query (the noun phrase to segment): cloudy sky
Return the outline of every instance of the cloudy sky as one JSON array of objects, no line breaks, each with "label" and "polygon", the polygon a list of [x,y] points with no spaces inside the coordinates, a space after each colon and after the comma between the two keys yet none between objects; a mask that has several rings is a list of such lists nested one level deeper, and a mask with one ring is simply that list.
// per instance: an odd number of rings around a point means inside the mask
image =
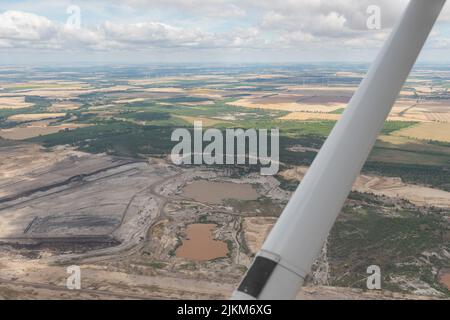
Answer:
[{"label": "cloudy sky", "polygon": [[[0,3],[0,60],[2,64],[49,63],[75,64],[81,62],[157,63],[162,62],[224,62],[239,63],[262,62],[371,61],[398,17],[407,4],[406,0],[226,0],[3,0]],[[421,58],[425,62],[450,62],[450,4],[446,5]],[[366,21],[374,22],[373,6],[380,7],[380,29],[368,29]]]}]

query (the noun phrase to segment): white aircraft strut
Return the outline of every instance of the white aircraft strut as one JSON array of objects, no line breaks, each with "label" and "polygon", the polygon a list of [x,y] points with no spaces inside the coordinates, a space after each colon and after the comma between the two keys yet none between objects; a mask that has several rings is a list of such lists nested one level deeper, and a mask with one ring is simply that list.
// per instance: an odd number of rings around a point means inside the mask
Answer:
[{"label": "white aircraft strut", "polygon": [[295,298],[321,249],[348,195],[356,178],[365,162],[390,111],[416,60],[446,0],[411,0],[402,18],[396,26],[364,79],[318,154],[316,158],[269,235],[238,288],[233,294],[232,299],[291,299]]}]

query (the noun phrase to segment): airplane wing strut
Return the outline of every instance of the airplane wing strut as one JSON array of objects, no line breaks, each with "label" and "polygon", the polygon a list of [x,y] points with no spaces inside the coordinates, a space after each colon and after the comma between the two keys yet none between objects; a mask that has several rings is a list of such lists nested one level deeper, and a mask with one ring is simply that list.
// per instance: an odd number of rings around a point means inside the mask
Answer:
[{"label": "airplane wing strut", "polygon": [[293,299],[297,294],[321,249],[349,193],[356,178],[364,164],[391,109],[411,70],[446,0],[411,0],[403,16],[399,21],[347,107],[341,118],[337,123],[263,245],[238,288],[233,294],[232,299]]}]

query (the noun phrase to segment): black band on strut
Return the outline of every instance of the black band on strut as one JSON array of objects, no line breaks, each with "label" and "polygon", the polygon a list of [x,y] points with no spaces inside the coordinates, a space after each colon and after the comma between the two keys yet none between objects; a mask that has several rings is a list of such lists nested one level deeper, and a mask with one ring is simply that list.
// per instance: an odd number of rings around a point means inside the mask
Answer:
[{"label": "black band on strut", "polygon": [[265,286],[273,271],[278,263],[265,257],[257,256],[254,261],[244,278],[239,287],[238,286],[238,291],[245,293],[257,299]]}]

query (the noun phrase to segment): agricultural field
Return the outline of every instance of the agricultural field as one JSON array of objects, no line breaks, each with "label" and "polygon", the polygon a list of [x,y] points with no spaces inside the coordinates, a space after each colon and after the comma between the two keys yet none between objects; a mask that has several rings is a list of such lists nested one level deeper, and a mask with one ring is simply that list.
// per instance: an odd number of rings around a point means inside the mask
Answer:
[{"label": "agricultural field", "polygon": [[425,123],[421,123],[412,127],[400,130],[396,134],[396,135],[410,138],[420,140],[438,141],[443,142],[450,143],[450,123],[446,121],[436,121],[439,123],[431,122]]},{"label": "agricultural field", "polygon": [[[366,65],[329,65],[154,66],[1,68],[0,89],[0,298],[32,297],[59,298],[227,298],[241,278],[295,189],[343,112],[367,69]],[[450,93],[450,71],[443,66],[418,66],[412,73],[393,108],[340,216],[299,298],[350,298],[448,299],[450,295]],[[197,120],[206,128],[280,129],[280,170],[276,176],[260,176],[258,167],[250,165],[175,166],[169,156],[176,142],[170,140],[172,132],[180,127],[192,131]],[[67,265],[78,264],[84,271],[83,290],[78,292],[68,291],[64,287]],[[383,270],[383,291],[375,293],[365,290],[366,267],[374,263]]]}]

